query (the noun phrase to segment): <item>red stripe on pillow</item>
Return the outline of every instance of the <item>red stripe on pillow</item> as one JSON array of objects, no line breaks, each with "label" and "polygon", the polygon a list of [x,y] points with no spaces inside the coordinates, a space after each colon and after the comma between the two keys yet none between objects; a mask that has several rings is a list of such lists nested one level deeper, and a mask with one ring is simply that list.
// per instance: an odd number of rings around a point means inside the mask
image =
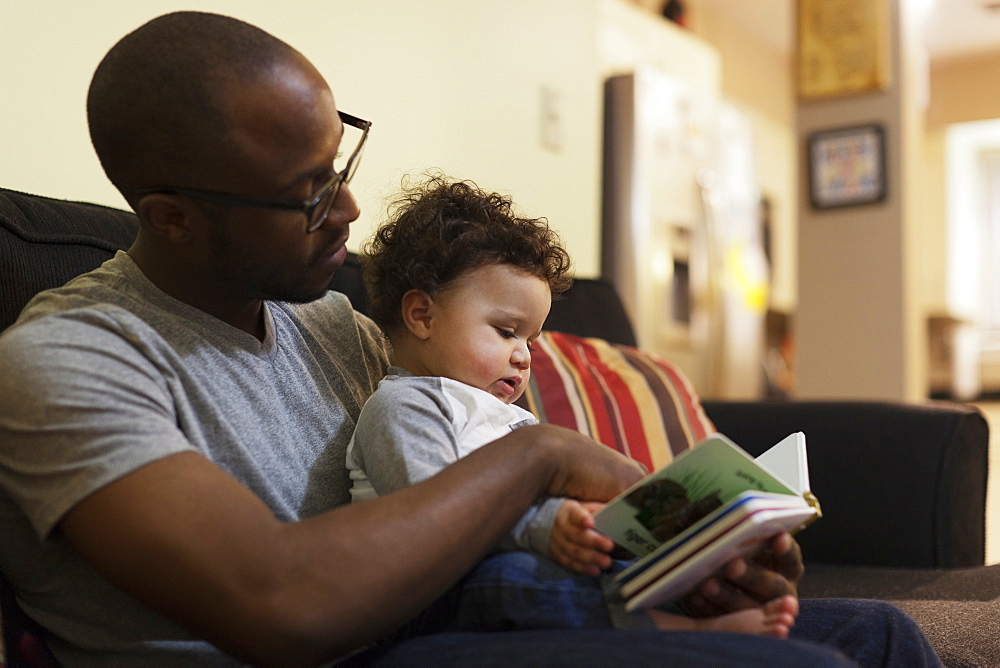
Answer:
[{"label": "red stripe on pillow", "polygon": [[601,386],[603,392],[602,397],[609,411],[616,449],[629,456],[650,466],[652,459],[649,452],[649,446],[641,416],[630,385],[613,366],[617,363],[619,370],[624,361],[619,351],[606,345],[603,341],[596,339],[586,339],[582,345],[589,368]]},{"label": "red stripe on pillow", "polygon": [[580,431],[577,417],[571,404],[570,391],[575,392],[574,384],[565,382],[556,366],[559,361],[554,358],[550,346],[543,336],[535,344],[536,348],[531,357],[531,375],[528,388],[518,403],[531,412],[541,421]]},{"label": "red stripe on pillow", "polygon": [[[601,388],[597,382],[587,361],[585,350],[585,340],[560,333],[549,333],[548,338],[563,364],[568,376],[573,378],[576,394],[584,409],[588,422],[587,427],[579,430],[600,442],[617,449],[610,418]],[[572,391],[570,387],[567,392]]]},{"label": "red stripe on pillow", "polygon": [[634,348],[614,345],[599,339],[585,339],[564,333],[542,332],[532,357],[532,374],[528,390],[519,402],[541,420],[578,430],[654,469],[666,464],[677,454],[714,431],[691,384],[675,366],[667,361]]}]

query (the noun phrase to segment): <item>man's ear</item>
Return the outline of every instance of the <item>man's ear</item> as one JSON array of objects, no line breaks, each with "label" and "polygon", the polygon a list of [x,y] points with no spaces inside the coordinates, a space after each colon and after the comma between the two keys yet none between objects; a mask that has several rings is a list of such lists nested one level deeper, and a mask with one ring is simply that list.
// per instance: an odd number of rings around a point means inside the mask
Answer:
[{"label": "man's ear", "polygon": [[426,340],[430,335],[432,315],[431,310],[434,301],[425,291],[413,289],[405,293],[401,301],[401,311],[403,323],[412,335],[421,340]]},{"label": "man's ear", "polygon": [[151,232],[169,242],[176,244],[183,244],[189,242],[194,236],[192,228],[191,209],[172,195],[156,193],[145,196],[138,204],[137,211],[140,219],[144,221]]}]

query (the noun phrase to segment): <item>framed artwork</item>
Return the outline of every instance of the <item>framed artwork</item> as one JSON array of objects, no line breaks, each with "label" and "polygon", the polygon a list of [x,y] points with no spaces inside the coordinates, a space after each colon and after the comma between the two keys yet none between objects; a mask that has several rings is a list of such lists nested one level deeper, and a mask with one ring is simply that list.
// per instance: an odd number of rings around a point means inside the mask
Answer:
[{"label": "framed artwork", "polygon": [[884,131],[881,125],[869,124],[857,126],[816,132],[808,137],[808,161],[810,201],[814,208],[821,209],[870,204],[884,201],[886,194],[885,147]]},{"label": "framed artwork", "polygon": [[880,0],[797,0],[797,89],[801,99],[812,99],[882,90],[888,85],[890,76],[888,16],[888,3]]}]

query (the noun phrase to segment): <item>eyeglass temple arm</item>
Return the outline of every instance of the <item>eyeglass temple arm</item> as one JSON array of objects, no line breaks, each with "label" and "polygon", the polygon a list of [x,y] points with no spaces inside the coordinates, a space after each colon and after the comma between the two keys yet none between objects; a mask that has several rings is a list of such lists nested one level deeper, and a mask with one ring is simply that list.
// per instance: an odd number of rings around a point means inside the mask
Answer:
[{"label": "eyeglass temple arm", "polygon": [[342,122],[362,130],[367,130],[371,127],[372,123],[342,111],[338,111],[338,114]]}]

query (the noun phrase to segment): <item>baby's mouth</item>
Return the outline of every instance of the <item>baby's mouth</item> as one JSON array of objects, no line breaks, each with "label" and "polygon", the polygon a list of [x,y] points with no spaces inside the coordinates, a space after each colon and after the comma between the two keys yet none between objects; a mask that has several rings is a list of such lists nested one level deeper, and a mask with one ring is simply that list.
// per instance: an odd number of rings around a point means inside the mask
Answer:
[{"label": "baby's mouth", "polygon": [[511,393],[517,390],[517,389],[521,383],[521,379],[518,377],[512,377],[508,378],[503,378],[499,382],[509,388]]}]

